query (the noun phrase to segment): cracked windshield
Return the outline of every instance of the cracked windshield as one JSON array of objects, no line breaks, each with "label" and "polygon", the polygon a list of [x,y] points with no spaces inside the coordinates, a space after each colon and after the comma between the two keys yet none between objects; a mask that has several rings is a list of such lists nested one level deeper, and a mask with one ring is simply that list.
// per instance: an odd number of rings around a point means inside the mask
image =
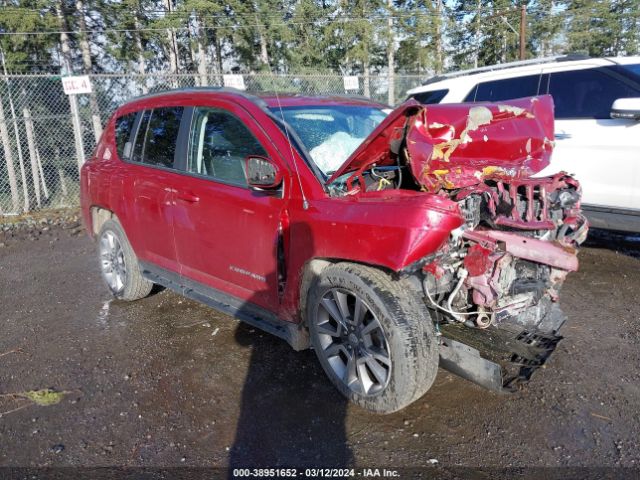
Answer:
[{"label": "cracked windshield", "polygon": [[[325,175],[329,175],[337,170],[364,140],[387,115],[384,110],[377,108],[358,106],[334,106],[308,107],[291,107],[282,109],[282,114],[285,120],[296,132],[315,163]],[[281,109],[272,109],[274,114],[279,115]]]}]

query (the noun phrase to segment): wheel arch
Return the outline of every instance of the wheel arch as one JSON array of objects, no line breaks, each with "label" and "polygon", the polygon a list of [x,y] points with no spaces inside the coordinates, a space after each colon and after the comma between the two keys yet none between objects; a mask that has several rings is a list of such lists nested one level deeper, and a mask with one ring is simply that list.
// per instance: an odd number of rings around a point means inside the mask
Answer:
[{"label": "wheel arch", "polygon": [[[359,265],[379,270],[392,277],[398,280],[402,279],[407,281],[410,286],[422,297],[422,287],[421,281],[416,274],[406,275],[400,277],[400,272],[397,272],[384,265],[364,262],[347,258],[331,258],[317,257],[309,260],[304,264],[299,287],[299,309],[301,324],[306,327],[306,313],[309,291],[314,282],[322,272],[329,266],[341,263]],[[425,303],[425,311],[428,311]]]},{"label": "wheel arch", "polygon": [[89,217],[91,224],[87,230],[88,230],[91,236],[95,238],[95,237],[100,231],[105,222],[111,219],[114,219],[120,223],[119,219],[115,213],[109,209],[96,205],[90,206],[90,215]]}]

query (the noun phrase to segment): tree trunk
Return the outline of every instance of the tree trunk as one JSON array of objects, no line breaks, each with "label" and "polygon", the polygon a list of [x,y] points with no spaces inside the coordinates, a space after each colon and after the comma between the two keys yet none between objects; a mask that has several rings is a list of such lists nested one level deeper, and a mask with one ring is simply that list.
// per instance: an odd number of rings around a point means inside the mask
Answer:
[{"label": "tree trunk", "polygon": [[220,85],[222,85],[222,79],[223,71],[222,48],[219,36],[216,31],[214,39],[215,43],[216,60],[218,68],[217,67],[218,72],[217,72],[220,77]]},{"label": "tree trunk", "polygon": [[29,108],[25,106],[23,109],[23,115],[30,159],[31,173],[31,178],[36,199],[36,203],[38,208],[42,207],[41,200],[41,195],[39,174],[33,126],[33,124]]},{"label": "tree trunk", "polygon": [[[82,134],[82,129],[80,121],[79,112],[76,95],[68,95],[70,106],[70,111],[74,134],[76,157],[79,170],[84,163],[84,148]],[[67,73],[71,73],[71,59],[69,42],[69,38],[67,32],[68,26],[63,14],[63,0],[60,0],[57,9],[57,14],[60,24],[61,30],[60,35],[60,39],[63,59],[65,64]]]},{"label": "tree trunk", "polygon": [[136,48],[137,54],[137,63],[138,71],[141,77],[141,88],[143,94],[148,94],[148,88],[146,84],[146,68],[141,36],[138,31],[140,27],[138,16],[138,12],[135,13],[134,20],[134,26],[136,31],[132,33],[134,33],[134,40]]},{"label": "tree trunk", "polygon": [[365,97],[370,97],[370,82],[369,65],[369,61],[368,59],[363,62],[364,85],[364,92],[363,92]]},{"label": "tree trunk", "polygon": [[435,33],[436,39],[435,38],[436,44],[436,58],[435,73],[438,74],[442,73],[443,65],[443,52],[442,29],[442,0],[437,0],[436,3]]},{"label": "tree trunk", "polygon": [[200,21],[196,15],[196,28],[197,50],[197,55],[198,59],[197,63],[198,67],[198,71],[200,78],[200,82],[202,86],[208,86],[207,69],[206,46],[204,42],[204,38],[201,31],[200,26]]},{"label": "tree trunk", "polygon": [[[194,35],[190,27],[189,26],[188,33],[188,42],[189,50],[191,61],[198,71],[199,73],[199,66],[198,61],[199,61],[194,45],[195,42]],[[198,72],[198,75],[194,75],[194,82],[196,86],[201,86],[201,80]]]},{"label": "tree trunk", "polygon": [[54,148],[54,156],[57,172],[59,177],[60,185],[63,197],[66,198],[68,195],[68,191],[65,174],[60,164],[60,153],[59,149],[56,145]]},{"label": "tree trunk", "polygon": [[36,156],[38,167],[39,174],[42,184],[43,193],[46,200],[48,200],[49,196],[49,191],[46,183],[46,179],[44,173],[42,165],[41,157],[38,149],[36,145]]},{"label": "tree trunk", "polygon": [[259,24],[259,19],[256,13],[255,18],[256,24],[259,37],[260,49],[260,53],[259,58],[261,63],[265,65],[269,66],[270,62],[268,51],[268,42],[264,32],[264,26]]},{"label": "tree trunk", "polygon": [[2,142],[8,177],[11,195],[13,213],[18,213],[20,207],[19,204],[19,196],[12,149],[11,148],[11,144],[8,132],[8,124],[4,112],[4,108],[1,99],[0,101],[0,138]]},{"label": "tree trunk", "polygon": [[267,46],[267,43],[265,35],[264,35],[261,30],[259,34],[260,42],[260,58],[261,62],[265,65],[269,65],[269,58]]},{"label": "tree trunk", "polygon": [[57,169],[58,174],[60,183],[60,185],[63,197],[66,198],[68,195],[68,191],[67,187],[66,180],[63,170],[59,165]]},{"label": "tree trunk", "polygon": [[[79,40],[83,63],[83,70],[85,75],[90,75],[93,73],[92,68],[92,62],[89,42],[87,41],[86,23],[83,0],[76,0],[76,10],[78,14],[78,18],[80,30]],[[89,95],[89,99],[92,121],[93,132],[96,144],[99,142],[102,132],[102,126],[99,107],[96,94],[94,88]]]},{"label": "tree trunk", "polygon": [[481,18],[480,20],[481,6],[481,0],[477,0],[477,4],[475,21],[474,30],[474,68],[478,68],[479,61],[480,39],[480,26]]},{"label": "tree trunk", "polygon": [[388,39],[387,44],[387,59],[388,81],[388,105],[395,105],[395,69],[394,50],[395,44],[393,33],[393,20],[392,16],[393,12],[393,0],[387,0],[388,13],[387,30]]},{"label": "tree trunk", "polygon": [[[177,40],[174,28],[168,28],[167,31],[168,47],[170,68],[170,72],[172,76],[171,80],[171,84],[174,89],[178,87],[177,77],[178,69],[178,51]],[[167,13],[171,13],[173,8],[172,0],[165,0],[165,5]]]}]

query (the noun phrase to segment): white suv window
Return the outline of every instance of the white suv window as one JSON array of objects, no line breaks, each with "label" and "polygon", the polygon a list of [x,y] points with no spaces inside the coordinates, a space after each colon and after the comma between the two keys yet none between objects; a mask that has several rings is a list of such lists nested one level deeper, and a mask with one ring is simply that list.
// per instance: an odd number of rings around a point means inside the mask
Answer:
[{"label": "white suv window", "polygon": [[435,104],[440,103],[443,98],[448,94],[449,90],[447,89],[439,89],[441,90],[436,90],[417,93],[413,95],[413,98],[422,104]]},{"label": "white suv window", "polygon": [[481,102],[485,101],[490,102],[500,101],[537,95],[540,81],[540,74],[531,75],[483,82],[474,87],[464,100],[464,102]]},{"label": "white suv window", "polygon": [[584,118],[595,119],[609,119],[612,103],[619,98],[640,96],[640,91],[635,89],[625,82],[607,73],[601,68],[594,68],[590,69],[550,73],[548,91],[554,98],[556,119]]}]

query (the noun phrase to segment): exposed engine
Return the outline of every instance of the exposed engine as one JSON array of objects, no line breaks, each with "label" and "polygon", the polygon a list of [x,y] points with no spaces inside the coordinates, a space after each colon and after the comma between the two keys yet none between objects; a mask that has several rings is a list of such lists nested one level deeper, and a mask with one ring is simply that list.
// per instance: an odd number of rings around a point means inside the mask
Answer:
[{"label": "exposed engine", "polygon": [[434,318],[445,335],[486,350],[487,345],[482,345],[484,335],[472,335],[468,330],[492,330],[491,351],[502,350],[507,355],[501,365],[512,364],[510,378],[503,383],[513,385],[518,380],[527,380],[535,368],[542,365],[560,339],[557,333],[565,319],[556,304],[563,281],[569,272],[577,270],[576,248],[586,239],[587,224],[580,212],[580,189],[577,180],[562,173],[552,177],[521,180],[511,180],[504,178],[486,178],[481,185],[448,192],[458,203],[466,224],[452,233],[449,243],[434,260],[424,267],[424,290]]},{"label": "exposed engine", "polygon": [[[441,297],[432,299],[444,320],[473,321],[478,327],[485,327],[502,319],[517,314],[538,303],[545,297],[557,302],[559,289],[567,273],[577,269],[576,248],[587,236],[587,224],[580,212],[580,191],[578,182],[570,176],[559,174],[552,177],[510,181],[504,178],[487,178],[482,185],[450,192],[451,198],[457,200],[466,224],[452,233],[450,241],[437,259],[424,267],[427,294]],[[447,299],[442,306],[442,296],[448,293]]]}]

